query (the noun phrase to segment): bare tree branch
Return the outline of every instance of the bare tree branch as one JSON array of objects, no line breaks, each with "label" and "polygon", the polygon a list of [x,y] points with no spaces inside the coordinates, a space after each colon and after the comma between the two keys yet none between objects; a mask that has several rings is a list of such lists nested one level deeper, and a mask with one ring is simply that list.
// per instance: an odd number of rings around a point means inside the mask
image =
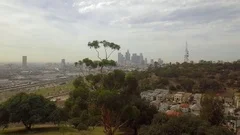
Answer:
[{"label": "bare tree branch", "polygon": [[111,50],[113,51],[108,55],[107,59],[109,59],[112,54],[115,50]]},{"label": "bare tree branch", "polygon": [[107,60],[108,58],[108,56],[107,49],[108,48],[104,47],[106,58]]},{"label": "bare tree branch", "polygon": [[95,50],[97,53],[97,57],[101,60],[102,60],[100,56],[99,52],[96,48]]}]

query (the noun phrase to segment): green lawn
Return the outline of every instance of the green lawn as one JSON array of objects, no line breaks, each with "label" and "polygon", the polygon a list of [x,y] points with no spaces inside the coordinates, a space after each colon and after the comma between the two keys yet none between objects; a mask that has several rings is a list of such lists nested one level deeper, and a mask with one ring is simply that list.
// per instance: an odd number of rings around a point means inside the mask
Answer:
[{"label": "green lawn", "polygon": [[[79,131],[75,129],[68,127],[61,128],[59,129],[58,127],[51,125],[43,125],[39,126],[35,126],[32,130],[33,131],[27,131],[22,127],[18,127],[10,128],[0,132],[1,135],[104,135],[103,128],[101,127],[96,127],[93,131],[92,129],[85,131]],[[117,135],[123,134],[119,132],[118,131]]]},{"label": "green lawn", "polygon": [[50,96],[59,95],[59,94],[69,92],[74,89],[74,87],[72,83],[73,82],[70,82],[64,85],[56,86],[54,87],[44,88],[34,91],[34,93],[45,96],[46,97]]}]

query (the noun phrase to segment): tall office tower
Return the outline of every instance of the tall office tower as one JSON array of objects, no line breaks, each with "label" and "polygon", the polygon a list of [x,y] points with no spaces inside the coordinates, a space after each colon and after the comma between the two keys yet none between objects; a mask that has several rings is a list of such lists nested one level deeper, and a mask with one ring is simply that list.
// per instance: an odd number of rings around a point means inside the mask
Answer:
[{"label": "tall office tower", "polygon": [[139,57],[140,57],[139,61],[141,65],[144,65],[144,58],[142,53],[141,52]]},{"label": "tall office tower", "polygon": [[141,64],[141,56],[137,55],[136,58],[136,64],[139,65]]},{"label": "tall office tower", "polygon": [[66,63],[65,59],[62,59],[61,62],[61,67],[64,68],[66,67]]},{"label": "tall office tower", "polygon": [[126,61],[130,61],[131,54],[129,52],[129,50],[128,50],[125,55],[125,57]]},{"label": "tall office tower", "polygon": [[27,68],[27,56],[22,56],[22,67],[23,69]]},{"label": "tall office tower", "polygon": [[159,65],[163,65],[163,61],[160,57],[158,60]]},{"label": "tall office tower", "polygon": [[132,54],[131,62],[134,64],[138,63],[137,62],[137,54],[135,53]]},{"label": "tall office tower", "polygon": [[119,51],[118,56],[118,64],[123,65],[124,65],[125,61],[124,63],[125,59],[124,57]]},{"label": "tall office tower", "polygon": [[144,64],[148,64],[148,61],[146,57],[144,63]]},{"label": "tall office tower", "polygon": [[149,63],[153,65],[154,64],[154,60],[152,59],[151,58],[151,63]]}]

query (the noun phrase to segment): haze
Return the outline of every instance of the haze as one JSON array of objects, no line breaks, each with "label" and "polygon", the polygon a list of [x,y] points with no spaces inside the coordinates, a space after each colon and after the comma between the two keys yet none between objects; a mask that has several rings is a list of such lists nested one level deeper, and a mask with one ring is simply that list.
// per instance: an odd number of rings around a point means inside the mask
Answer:
[{"label": "haze", "polygon": [[[20,62],[22,56],[28,56],[29,62],[59,62],[63,57],[68,61],[76,61],[85,57],[96,58],[95,52],[87,47],[88,42],[94,40],[106,40],[117,43],[122,47],[121,52],[125,52],[128,48],[131,53],[143,53],[145,57],[152,58],[161,58],[165,61],[183,61],[186,40],[189,44],[190,60],[197,61],[201,59],[210,60],[219,60],[230,61],[240,59],[240,1],[238,0],[140,0],[44,0],[0,0],[0,62]],[[112,58],[117,59],[117,52]]]}]

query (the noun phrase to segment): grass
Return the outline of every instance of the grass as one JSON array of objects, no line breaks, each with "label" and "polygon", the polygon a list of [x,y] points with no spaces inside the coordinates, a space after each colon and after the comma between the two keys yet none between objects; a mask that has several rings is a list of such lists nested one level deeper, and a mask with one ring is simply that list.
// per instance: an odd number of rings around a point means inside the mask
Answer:
[{"label": "grass", "polygon": [[74,87],[72,83],[73,82],[69,82],[69,83],[62,85],[56,86],[54,87],[44,88],[34,91],[35,95],[36,94],[42,95],[46,97],[50,96],[59,95],[59,94],[69,92],[74,89]]},{"label": "grass", "polygon": [[[0,132],[0,135],[105,135],[103,131],[103,127],[97,127],[93,130],[81,131],[79,131],[70,127],[58,128],[57,126],[51,125],[37,125],[39,126],[35,126],[31,131],[26,131],[24,127],[13,127]],[[124,134],[119,132],[118,132],[117,135]]]}]

